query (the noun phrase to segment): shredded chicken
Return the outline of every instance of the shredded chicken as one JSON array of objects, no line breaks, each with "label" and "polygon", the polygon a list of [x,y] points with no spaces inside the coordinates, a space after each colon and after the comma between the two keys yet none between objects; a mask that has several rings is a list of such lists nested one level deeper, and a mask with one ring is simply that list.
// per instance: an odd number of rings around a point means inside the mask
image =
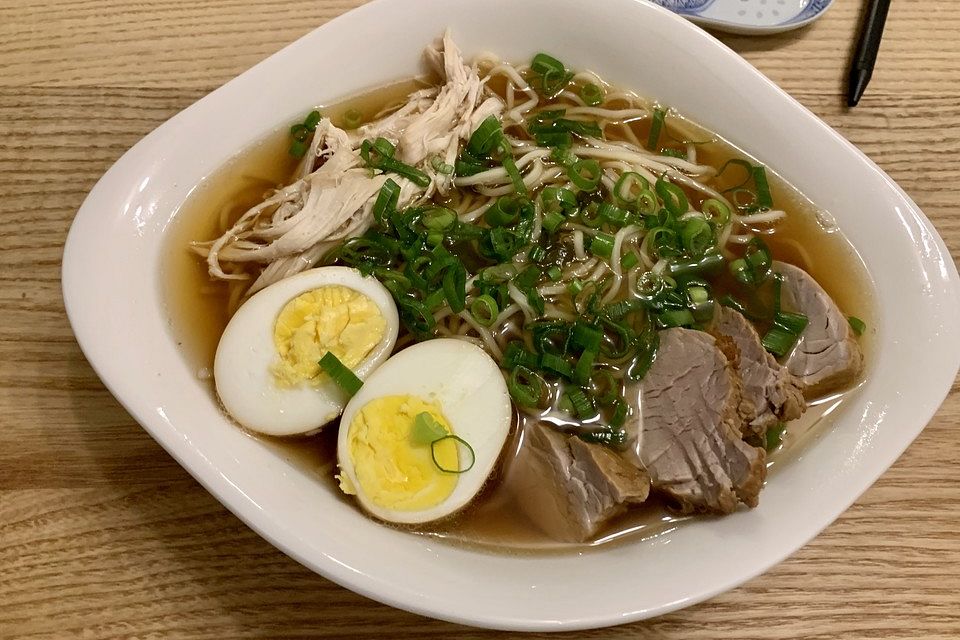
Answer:
[{"label": "shredded chicken", "polygon": [[[249,294],[317,264],[324,254],[340,241],[363,234],[373,223],[373,204],[388,177],[401,186],[397,206],[403,208],[438,191],[445,194],[452,186],[452,177],[434,167],[434,158],[440,158],[444,164],[454,165],[461,142],[467,140],[480,121],[490,115],[500,115],[505,105],[485,87],[476,70],[465,65],[460,52],[448,33],[426,50],[426,57],[442,76],[443,86],[415,91],[399,109],[350,133],[336,127],[326,117],[319,122],[308,152],[297,170],[297,181],[270,194],[264,201],[245,212],[233,226],[211,243],[196,243],[194,248],[206,258],[211,277],[226,280],[248,278],[247,274],[234,274],[224,269],[223,263],[257,262],[267,265],[249,289]],[[396,158],[425,172],[431,179],[425,188],[397,175],[373,172],[365,166],[359,151],[362,141],[382,136],[396,145]]]}]

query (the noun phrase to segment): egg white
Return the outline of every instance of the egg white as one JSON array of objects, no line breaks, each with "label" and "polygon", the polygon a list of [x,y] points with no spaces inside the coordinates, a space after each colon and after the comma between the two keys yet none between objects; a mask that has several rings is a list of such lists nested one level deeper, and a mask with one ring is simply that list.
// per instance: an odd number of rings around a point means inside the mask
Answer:
[{"label": "egg white", "polygon": [[319,386],[301,385],[291,388],[280,387],[275,382],[271,367],[278,359],[274,338],[275,322],[282,309],[289,301],[303,293],[323,286],[340,285],[354,290],[368,297],[378,308],[386,322],[383,338],[353,371],[362,380],[388,358],[393,349],[399,331],[399,320],[396,306],[389,291],[375,278],[362,276],[356,269],[341,267],[322,267],[303,272],[274,284],[255,294],[237,310],[222,334],[215,357],[214,376],[217,393],[227,412],[245,428],[268,435],[285,436],[314,432],[338,416],[347,402],[347,395],[327,376]]},{"label": "egg white", "polygon": [[[455,339],[434,339],[411,346],[396,354],[374,371],[344,409],[338,435],[338,465],[357,493],[356,497],[363,508],[376,517],[389,522],[411,524],[428,522],[449,516],[467,505],[481,489],[494,468],[508,436],[512,421],[512,404],[503,376],[496,362],[483,350],[468,342]],[[450,495],[438,505],[419,511],[397,511],[379,506],[368,499],[356,477],[349,447],[349,426],[359,410],[376,398],[395,395],[410,395],[439,404],[454,433],[469,443],[475,454],[474,466],[458,476],[456,487]]]}]

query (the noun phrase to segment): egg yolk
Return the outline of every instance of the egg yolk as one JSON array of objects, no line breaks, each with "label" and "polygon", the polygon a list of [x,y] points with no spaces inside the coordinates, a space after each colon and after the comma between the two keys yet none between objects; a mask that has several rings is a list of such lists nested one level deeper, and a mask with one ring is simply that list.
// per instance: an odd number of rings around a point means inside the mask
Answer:
[{"label": "egg yolk", "polygon": [[349,425],[348,440],[349,452],[359,490],[372,502],[380,507],[400,511],[418,511],[441,504],[453,491],[457,482],[457,474],[445,472],[440,469],[459,469],[459,456],[456,443],[452,438],[432,444],[417,444],[411,436],[416,416],[423,412],[430,414],[448,434],[453,431],[438,405],[414,396],[383,396],[370,401],[359,410]]},{"label": "egg yolk", "polygon": [[322,374],[318,362],[327,352],[331,352],[347,367],[353,369],[380,343],[386,330],[386,321],[377,305],[369,298],[353,289],[338,285],[328,285],[302,293],[288,302],[277,317],[274,328],[274,344],[279,358],[271,368],[277,384],[283,387],[292,387],[304,382],[319,385],[326,376]]}]

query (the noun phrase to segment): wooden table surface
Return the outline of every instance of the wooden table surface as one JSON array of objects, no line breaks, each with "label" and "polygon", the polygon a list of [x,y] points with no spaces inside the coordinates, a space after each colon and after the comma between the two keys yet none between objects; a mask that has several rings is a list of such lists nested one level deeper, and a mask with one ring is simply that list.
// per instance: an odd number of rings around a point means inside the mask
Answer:
[{"label": "wooden table surface", "polygon": [[[351,0],[220,0],[215,2],[90,0],[0,0],[0,638],[276,638],[280,637],[485,638],[495,634],[434,621],[377,604],[320,578],[274,549],[223,508],[155,443],[106,391],[81,354],[64,314],[59,282],[62,245],[75,211],[101,174],[135,142],[173,114],[294,39],[358,3]],[[952,394],[918,440],[872,489],[811,544],[771,571],[707,603],[642,623],[573,636],[595,638],[960,638],[960,386]],[[907,0],[893,3],[877,70],[862,105],[850,112],[842,107],[846,64],[861,5],[858,0],[839,0],[823,19],[808,29],[769,38],[724,38],[731,46],[866,152],[905,188],[937,226],[956,260],[960,254],[960,5],[953,0]]]}]

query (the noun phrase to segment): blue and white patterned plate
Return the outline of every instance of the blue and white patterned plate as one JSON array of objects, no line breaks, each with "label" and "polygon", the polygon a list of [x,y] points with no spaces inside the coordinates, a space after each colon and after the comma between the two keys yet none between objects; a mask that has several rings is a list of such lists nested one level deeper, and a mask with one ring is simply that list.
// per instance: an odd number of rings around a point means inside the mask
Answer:
[{"label": "blue and white patterned plate", "polygon": [[649,0],[654,3],[677,13],[702,26],[735,33],[762,35],[781,32],[801,27],[810,23],[820,17],[834,0]]}]

